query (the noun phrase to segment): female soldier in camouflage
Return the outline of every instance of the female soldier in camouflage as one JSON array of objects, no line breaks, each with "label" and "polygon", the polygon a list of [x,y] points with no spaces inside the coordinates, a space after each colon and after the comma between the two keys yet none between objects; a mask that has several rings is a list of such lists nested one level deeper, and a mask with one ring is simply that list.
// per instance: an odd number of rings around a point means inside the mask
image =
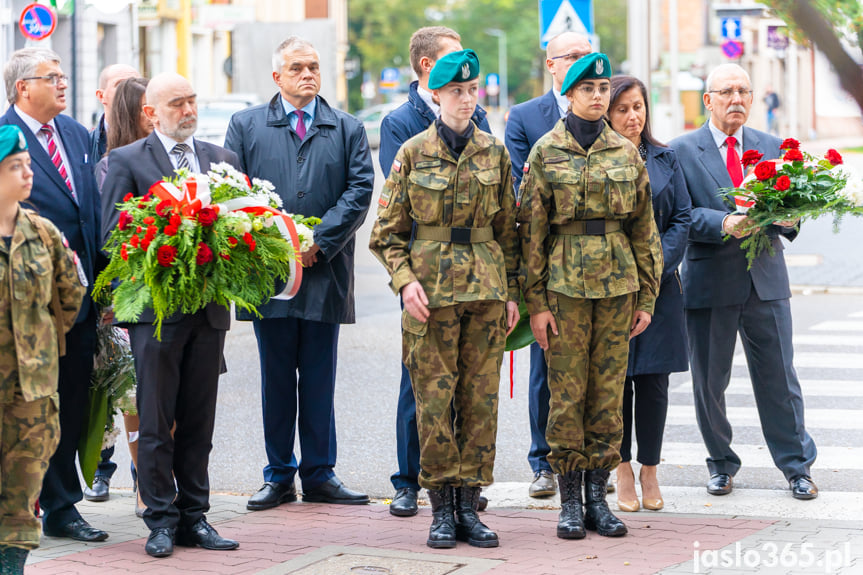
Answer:
[{"label": "female soldier in camouflage", "polygon": [[470,121],[477,102],[479,63],[473,51],[464,50],[441,57],[430,73],[429,86],[440,100],[441,116],[433,125],[404,144],[397,155],[379,201],[378,219],[372,232],[370,248],[391,274],[393,290],[403,296],[403,359],[410,372],[416,399],[420,449],[420,485],[428,490],[434,516],[427,543],[432,548],[454,548],[457,539],[479,547],[497,547],[498,535],[482,524],[476,514],[480,488],[491,483],[495,453],[499,378],[506,335],[518,322],[518,248],[509,156],[502,142],[480,130]]},{"label": "female soldier in camouflage", "polygon": [[58,395],[59,343],[73,324],[85,291],[79,280],[75,265],[60,233],[52,223],[19,206],[19,202],[29,197],[33,180],[26,140],[17,126],[0,126],[0,274],[0,424],[2,431],[0,438],[0,574],[22,574],[28,551],[38,546],[40,537],[40,524],[33,511],[49,461],[59,442]]},{"label": "female soldier in camouflage", "polygon": [[[518,216],[522,253],[522,275],[524,293],[534,335],[547,356],[550,396],[550,410],[546,436],[551,449],[547,460],[559,477],[562,508],[557,529],[557,537],[575,539],[585,538],[585,527],[608,537],[626,534],[626,526],[611,513],[605,500],[607,475],[620,463],[622,383],[626,373],[629,339],[644,331],[650,321],[662,271],[662,249],[653,216],[647,172],[634,145],[611,129],[603,120],[610,98],[610,63],[604,54],[593,53],[578,60],[569,70],[561,88],[571,103],[568,115],[536,143],[525,165]],[[586,516],[582,512],[582,473]]]}]

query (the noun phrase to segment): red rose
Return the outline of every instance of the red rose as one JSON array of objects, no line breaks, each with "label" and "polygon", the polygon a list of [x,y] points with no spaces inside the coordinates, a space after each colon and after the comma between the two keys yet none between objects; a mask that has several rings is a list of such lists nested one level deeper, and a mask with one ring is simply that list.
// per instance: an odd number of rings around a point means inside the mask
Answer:
[{"label": "red rose", "polygon": [[251,233],[246,232],[243,237],[243,241],[247,244],[250,252],[254,251],[256,246],[256,243]]},{"label": "red rose", "polygon": [[167,225],[163,230],[164,233],[169,236],[174,236],[178,233],[178,228],[172,225]]},{"label": "red rose", "polygon": [[157,204],[155,210],[157,214],[161,217],[168,217],[169,213],[169,209],[171,206],[171,202],[168,200],[163,200]]},{"label": "red rose", "polygon": [[153,216],[148,216],[143,219],[143,223],[149,225],[153,224],[155,222],[155,218],[151,217]]},{"label": "red rose", "polygon": [[132,223],[134,218],[126,211],[122,211],[119,215],[118,226],[119,231],[123,231]]},{"label": "red rose", "polygon": [[219,256],[225,260],[228,261],[231,259],[230,255],[227,253],[220,253]]},{"label": "red rose", "polygon": [[748,150],[744,152],[741,162],[743,166],[749,166],[757,164],[763,158],[763,154],[760,153],[756,150]]},{"label": "red rose", "polygon": [[182,219],[180,215],[174,214],[170,216],[169,223],[172,226],[179,228],[182,222]]},{"label": "red rose", "polygon": [[171,267],[174,260],[175,260],[178,250],[175,246],[163,245],[158,248],[157,255],[158,264],[164,267]]},{"label": "red rose", "polygon": [[212,226],[215,222],[217,218],[217,213],[213,208],[205,207],[198,211],[197,216],[198,223],[202,226],[207,227]]},{"label": "red rose", "polygon": [[134,235],[130,237],[130,242],[129,242],[131,246],[137,248],[139,245],[140,240],[139,236],[135,235]]},{"label": "red rose", "polygon": [[212,261],[214,256],[212,249],[204,242],[201,242],[198,244],[198,248],[196,256],[196,264],[199,266],[203,265]]},{"label": "red rose", "polygon": [[234,237],[232,236],[228,238],[228,243],[231,248],[235,247],[238,243],[238,240]]},{"label": "red rose", "polygon": [[127,247],[126,243],[122,243],[120,253],[122,260],[127,261],[128,260],[128,256]]},{"label": "red rose", "polygon": [[783,141],[780,147],[781,150],[785,150],[798,149],[800,145],[799,141],[792,138],[788,138]]},{"label": "red rose", "polygon": [[132,192],[128,193],[124,196],[122,201],[124,202],[128,202],[129,201],[134,197],[132,193],[130,193]]},{"label": "red rose", "polygon": [[826,159],[834,166],[842,164],[843,160],[840,154],[834,149],[829,149],[825,156]]},{"label": "red rose", "polygon": [[783,158],[783,160],[787,162],[800,161],[804,160],[803,154],[801,153],[799,149],[789,149]]},{"label": "red rose", "polygon": [[765,161],[758,164],[755,168],[754,172],[757,179],[763,181],[771,178],[776,175],[776,171],[775,164],[771,161]]},{"label": "red rose", "polygon": [[786,175],[782,175],[777,178],[777,180],[773,188],[778,191],[785,191],[789,189],[791,183],[790,178]]}]

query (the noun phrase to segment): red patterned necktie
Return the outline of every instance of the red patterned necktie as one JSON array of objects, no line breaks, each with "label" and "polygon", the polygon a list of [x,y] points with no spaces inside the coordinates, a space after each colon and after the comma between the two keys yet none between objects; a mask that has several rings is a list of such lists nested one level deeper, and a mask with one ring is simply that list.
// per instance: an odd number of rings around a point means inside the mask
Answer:
[{"label": "red patterned necktie", "polygon": [[297,120],[297,125],[295,130],[297,134],[301,139],[301,140],[305,138],[306,132],[306,128],[304,123],[304,119],[305,113],[301,110],[297,110],[296,113],[298,121]]},{"label": "red patterned necktie", "polygon": [[733,184],[735,187],[739,187],[743,180],[743,175],[741,162],[735,147],[737,142],[735,137],[730,136],[726,138],[727,148],[727,158],[726,165]]},{"label": "red patterned necktie", "polygon": [[46,135],[48,147],[48,152],[53,163],[72,194],[73,198],[77,201],[77,197],[74,191],[59,149],[54,138],[54,130],[52,126],[46,124],[41,127],[40,131]]}]

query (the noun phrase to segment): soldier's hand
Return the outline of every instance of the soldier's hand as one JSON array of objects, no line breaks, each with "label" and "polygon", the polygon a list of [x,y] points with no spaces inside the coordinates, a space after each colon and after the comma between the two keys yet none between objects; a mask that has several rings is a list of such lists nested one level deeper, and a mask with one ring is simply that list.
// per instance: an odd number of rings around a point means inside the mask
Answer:
[{"label": "soldier's hand", "polygon": [[643,332],[648,327],[651,322],[651,315],[648,313],[640,310],[635,312],[631,328],[630,337],[631,338],[635,337]]},{"label": "soldier's hand", "polygon": [[506,304],[507,326],[507,330],[506,335],[508,336],[513,330],[516,326],[520,318],[520,314],[518,310],[518,303],[513,301],[507,301]]},{"label": "soldier's hand", "polygon": [[739,239],[748,236],[753,231],[749,221],[745,215],[734,214],[726,216],[722,225],[725,233]]},{"label": "soldier's hand", "polygon": [[405,308],[411,316],[421,322],[425,323],[430,315],[428,308],[428,299],[419,281],[414,281],[402,287],[401,294]]},{"label": "soldier's hand", "polygon": [[550,327],[553,334],[558,336],[558,329],[553,315],[550,310],[530,316],[530,321],[531,329],[537,342],[544,351],[547,351],[549,346],[547,332]]}]

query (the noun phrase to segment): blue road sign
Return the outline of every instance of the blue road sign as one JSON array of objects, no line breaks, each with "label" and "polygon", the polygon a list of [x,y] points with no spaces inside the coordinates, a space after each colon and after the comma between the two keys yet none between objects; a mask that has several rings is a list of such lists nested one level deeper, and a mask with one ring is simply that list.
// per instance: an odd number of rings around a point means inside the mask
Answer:
[{"label": "blue road sign", "polygon": [[721,36],[723,39],[738,40],[742,38],[742,27],[740,18],[723,18],[721,21]]},{"label": "blue road sign", "polygon": [[19,29],[27,38],[35,40],[43,40],[52,34],[56,26],[56,17],[52,10],[46,6],[34,3],[25,7],[21,14],[19,21]]},{"label": "blue road sign", "polygon": [[399,87],[400,73],[397,68],[384,68],[381,72],[381,77],[379,86],[382,91],[396,90]]},{"label": "blue road sign", "polygon": [[580,33],[588,36],[594,34],[594,23],[593,0],[539,0],[540,26],[540,48],[545,49],[550,40],[561,33],[569,31]]},{"label": "blue road sign", "polygon": [[732,59],[737,59],[741,57],[743,53],[743,43],[735,40],[725,40],[721,45],[721,49],[723,53],[727,58]]}]

